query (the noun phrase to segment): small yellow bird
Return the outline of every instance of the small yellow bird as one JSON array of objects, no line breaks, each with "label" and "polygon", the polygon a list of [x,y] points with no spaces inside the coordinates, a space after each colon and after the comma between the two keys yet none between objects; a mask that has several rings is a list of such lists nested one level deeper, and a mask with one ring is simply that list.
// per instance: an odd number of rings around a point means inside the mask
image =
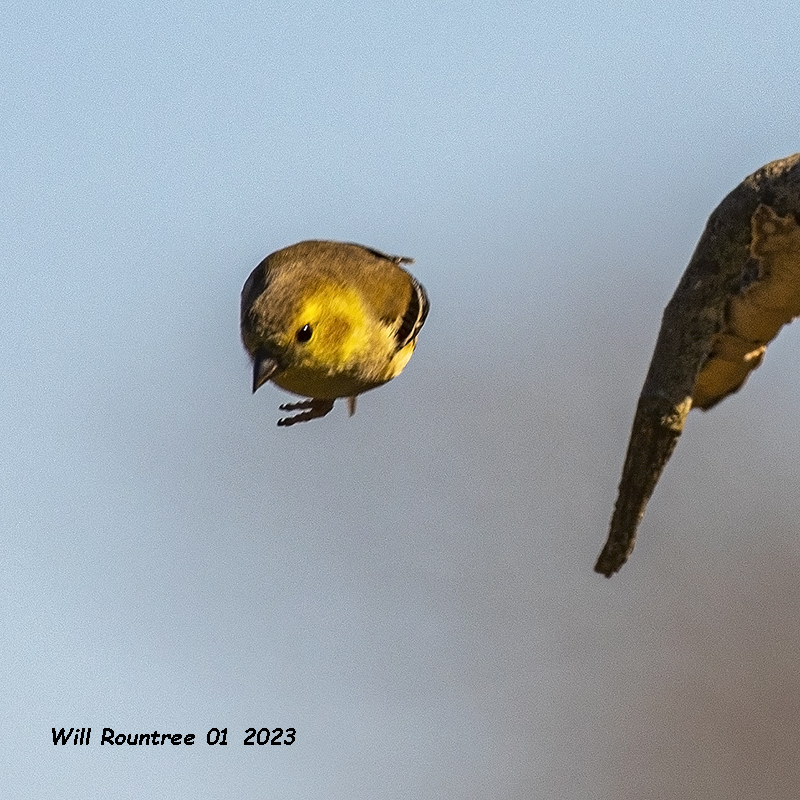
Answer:
[{"label": "small yellow bird", "polygon": [[347,397],[351,416],[355,411],[356,396],[391,380],[403,370],[415,349],[417,336],[428,314],[429,302],[423,286],[400,265],[413,263],[413,259],[389,255],[361,245],[328,241],[304,241],[268,255],[253,271],[245,283],[241,295],[241,336],[253,363],[253,392],[269,380],[288,391],[310,399],[279,406],[281,410],[303,412],[277,421],[281,427],[327,415],[338,397]]}]

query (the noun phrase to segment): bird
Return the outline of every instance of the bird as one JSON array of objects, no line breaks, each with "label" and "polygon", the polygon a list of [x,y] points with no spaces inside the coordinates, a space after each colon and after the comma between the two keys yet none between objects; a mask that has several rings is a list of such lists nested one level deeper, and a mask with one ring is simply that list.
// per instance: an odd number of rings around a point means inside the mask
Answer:
[{"label": "bird", "polygon": [[401,265],[414,263],[412,258],[390,255],[360,244],[309,239],[273,252],[261,261],[244,283],[241,295],[240,320],[242,342],[252,362],[252,389],[254,393],[268,381],[291,393],[307,398],[298,402],[281,404],[280,411],[301,412],[278,420],[278,426],[285,427],[327,415],[338,398],[347,398],[350,417],[355,413],[356,396],[385,383],[400,374],[413,354],[419,333],[429,312],[429,300],[424,287]]}]

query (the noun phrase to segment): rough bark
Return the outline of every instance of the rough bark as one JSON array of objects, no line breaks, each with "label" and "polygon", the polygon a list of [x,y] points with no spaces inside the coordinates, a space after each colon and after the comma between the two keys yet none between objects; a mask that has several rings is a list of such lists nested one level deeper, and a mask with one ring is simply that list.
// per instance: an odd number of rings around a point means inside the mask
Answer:
[{"label": "rough bark", "polygon": [[750,372],[761,363],[767,343],[775,337],[782,326],[800,313],[800,153],[767,164],[745,180],[714,209],[680,283],[664,311],[661,329],[637,407],[608,538],[594,569],[610,578],[625,563],[634,546],[637,529],[649,499],[683,429],[689,410],[694,406],[706,410],[743,386]]}]

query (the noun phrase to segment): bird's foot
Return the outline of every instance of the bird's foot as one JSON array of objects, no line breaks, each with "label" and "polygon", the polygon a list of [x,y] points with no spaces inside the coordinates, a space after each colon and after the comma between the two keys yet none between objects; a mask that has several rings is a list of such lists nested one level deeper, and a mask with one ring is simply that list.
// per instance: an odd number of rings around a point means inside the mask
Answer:
[{"label": "bird's foot", "polygon": [[297,423],[308,421],[312,419],[323,417],[329,413],[332,409],[334,404],[334,400],[322,399],[310,399],[299,402],[283,404],[278,407],[283,411],[296,411],[301,410],[304,412],[293,416],[279,419],[277,425],[281,427],[291,426]]}]

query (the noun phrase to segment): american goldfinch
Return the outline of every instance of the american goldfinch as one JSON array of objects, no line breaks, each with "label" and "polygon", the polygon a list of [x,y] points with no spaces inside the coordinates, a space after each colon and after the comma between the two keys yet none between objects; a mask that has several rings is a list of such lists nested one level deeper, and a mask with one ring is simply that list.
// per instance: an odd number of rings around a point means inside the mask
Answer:
[{"label": "american goldfinch", "polygon": [[430,304],[423,286],[400,265],[414,262],[410,258],[391,256],[361,245],[329,241],[304,241],[268,255],[253,271],[243,286],[241,297],[241,336],[253,363],[253,393],[269,380],[285,390],[309,399],[279,406],[281,410],[302,412],[277,421],[281,427],[327,415],[338,397],[347,397],[351,416],[354,412],[357,395],[390,381],[404,369],[415,348],[417,336],[426,318]]}]

